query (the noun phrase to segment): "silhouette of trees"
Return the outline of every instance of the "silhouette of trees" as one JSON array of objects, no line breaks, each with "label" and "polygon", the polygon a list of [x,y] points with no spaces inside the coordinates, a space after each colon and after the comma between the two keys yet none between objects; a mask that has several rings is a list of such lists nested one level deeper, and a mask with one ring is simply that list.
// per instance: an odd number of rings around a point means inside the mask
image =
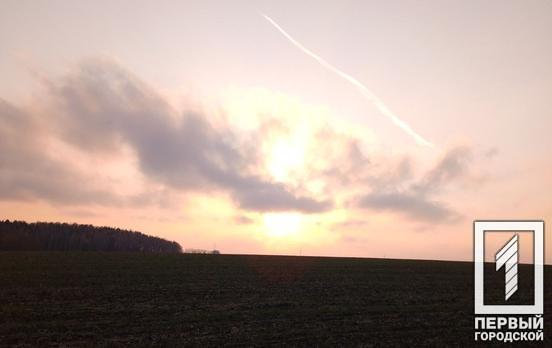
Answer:
[{"label": "silhouette of trees", "polygon": [[31,223],[5,220],[0,222],[0,250],[28,250],[75,251],[117,251],[163,253],[179,253],[183,250],[178,243],[160,238],[146,235],[139,232],[107,227],[97,227],[90,225],[86,225],[62,223],[49,223],[43,222]]}]

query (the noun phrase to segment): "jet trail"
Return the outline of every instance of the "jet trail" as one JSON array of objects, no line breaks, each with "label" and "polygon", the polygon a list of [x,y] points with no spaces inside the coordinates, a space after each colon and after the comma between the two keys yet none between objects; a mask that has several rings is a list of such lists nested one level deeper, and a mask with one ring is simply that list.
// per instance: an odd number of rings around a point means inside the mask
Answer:
[{"label": "jet trail", "polygon": [[378,110],[384,115],[390,119],[393,123],[404,131],[409,135],[414,138],[417,144],[429,147],[433,147],[433,144],[425,139],[413,130],[411,127],[392,112],[388,108],[381,99],[376,96],[366,87],[360,82],[348,74],[338,69],[305,47],[290,35],[270,17],[261,13],[262,16],[271,24],[294,45],[307,55],[315,60],[324,67],[354,85],[366,99],[373,103]]}]

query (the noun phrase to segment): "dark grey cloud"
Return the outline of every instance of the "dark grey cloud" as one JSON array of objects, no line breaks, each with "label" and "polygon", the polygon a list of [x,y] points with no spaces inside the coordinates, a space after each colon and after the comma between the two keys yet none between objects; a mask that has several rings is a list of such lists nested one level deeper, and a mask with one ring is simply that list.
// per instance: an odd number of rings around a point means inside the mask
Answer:
[{"label": "dark grey cloud", "polygon": [[[100,155],[120,150],[123,145],[130,148],[137,156],[140,170],[146,177],[171,189],[182,191],[199,191],[222,190],[228,193],[241,208],[254,211],[299,211],[307,213],[320,212],[331,208],[332,203],[297,194],[287,187],[253,173],[252,169],[257,162],[257,150],[255,144],[244,142],[229,130],[214,127],[202,113],[188,112],[180,116],[152,89],[121,67],[106,60],[90,60],[83,64],[73,73],[58,81],[47,81],[46,86],[47,114],[36,118],[45,120],[50,133],[88,153]],[[3,151],[4,161],[13,161],[23,156],[28,156],[26,167],[18,167],[10,163],[3,166],[14,175],[4,179],[0,192],[0,198],[24,196],[23,192],[32,192],[32,196],[60,201],[78,201],[80,197],[96,198],[99,203],[109,195],[93,197],[93,193],[82,192],[87,186],[83,179],[71,174],[69,169],[53,171],[53,167],[64,168],[63,163],[58,163],[41,155],[38,147],[30,147],[27,151],[15,150]],[[10,128],[10,134],[22,138],[24,143],[30,141],[24,129],[27,117],[19,117],[16,126]],[[82,190],[59,192],[64,184],[72,184],[73,180]],[[5,107],[3,118],[14,119],[12,113]],[[32,178],[21,178],[28,171],[33,173]],[[44,179],[39,177],[34,173],[43,173]],[[40,158],[38,162],[31,159]]]},{"label": "dark grey cloud", "polygon": [[484,157],[487,159],[491,159],[499,155],[500,154],[500,150],[496,147],[491,147],[491,148],[487,150],[484,154]]},{"label": "dark grey cloud", "polygon": [[[468,147],[460,146],[448,150],[432,169],[427,172],[421,179],[412,183],[377,185],[373,185],[371,192],[357,198],[356,203],[358,207],[367,209],[392,211],[403,214],[415,220],[430,222],[455,222],[462,216],[450,208],[443,202],[434,197],[446,188],[450,183],[467,175],[470,162],[472,158],[472,152]],[[408,161],[397,168],[397,177],[409,177],[411,169]],[[372,183],[386,182],[378,179]]]},{"label": "dark grey cloud", "polygon": [[460,146],[451,149],[445,153],[445,154],[433,169],[428,172],[421,181],[413,186],[413,189],[422,193],[429,193],[438,191],[446,184],[454,180],[462,177],[467,173],[468,167],[472,158],[472,152],[468,147]]},{"label": "dark grey cloud", "polygon": [[241,208],[250,210],[271,211],[300,211],[306,213],[314,213],[328,210],[332,208],[332,202],[316,200],[300,195],[294,195],[287,191],[284,185],[280,184],[269,184],[251,180],[247,186],[233,192],[233,197],[238,201]]},{"label": "dark grey cloud", "polygon": [[37,119],[30,114],[0,99],[0,199],[7,200],[26,200],[41,199],[68,204],[81,203],[113,204],[118,200],[114,195],[108,192],[96,189],[86,183],[81,174],[73,170],[64,163],[50,157],[44,152],[43,131],[39,126]]},{"label": "dark grey cloud", "polygon": [[[325,130],[318,134],[318,140],[321,145],[339,149],[339,153],[334,163],[323,170],[322,174],[323,178],[335,187],[346,187],[360,182],[365,174],[365,170],[371,163],[368,157],[362,152],[359,140],[348,136],[336,134],[333,130]],[[343,144],[334,144],[331,140],[337,140]],[[328,151],[328,149],[322,149],[322,151]]]},{"label": "dark grey cloud", "polygon": [[442,203],[414,193],[406,192],[393,192],[379,193],[377,192],[366,195],[359,200],[359,206],[363,208],[368,208],[376,210],[385,210],[399,212],[404,214],[413,219],[417,220],[435,222],[452,221],[459,217],[457,213],[449,209]]},{"label": "dark grey cloud", "polygon": [[235,224],[242,225],[246,225],[254,223],[255,220],[246,216],[242,215],[238,215],[240,216],[235,216],[233,220]]}]

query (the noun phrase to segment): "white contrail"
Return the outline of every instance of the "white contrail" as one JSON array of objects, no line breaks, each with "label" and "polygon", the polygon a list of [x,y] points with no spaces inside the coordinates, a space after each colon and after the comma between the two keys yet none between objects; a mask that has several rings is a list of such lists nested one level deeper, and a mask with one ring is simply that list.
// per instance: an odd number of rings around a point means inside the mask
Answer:
[{"label": "white contrail", "polygon": [[316,60],[321,65],[357,87],[363,96],[375,105],[378,110],[384,115],[391,119],[392,122],[408,134],[413,137],[417,144],[430,147],[433,147],[433,144],[425,139],[414,131],[410,126],[390,111],[388,107],[366,87],[360,82],[348,74],[338,69],[305,47],[291,36],[279,25],[270,17],[262,13],[260,14],[294,45],[306,54]]}]

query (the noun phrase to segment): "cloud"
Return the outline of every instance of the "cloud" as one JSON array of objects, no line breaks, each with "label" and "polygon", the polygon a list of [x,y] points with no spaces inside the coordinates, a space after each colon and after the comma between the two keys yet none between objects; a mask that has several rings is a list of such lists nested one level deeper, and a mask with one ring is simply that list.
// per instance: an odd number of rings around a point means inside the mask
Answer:
[{"label": "cloud", "polygon": [[[97,59],[82,63],[76,71],[59,80],[45,82],[46,88],[44,114],[35,116],[14,116],[13,108],[2,106],[2,119],[14,121],[2,129],[10,135],[3,140],[2,162],[4,161],[0,191],[0,199],[30,196],[60,202],[93,201],[100,204],[117,198],[101,190],[88,192],[86,178],[71,170],[68,163],[61,163],[48,157],[40,151],[40,146],[33,145],[33,139],[26,129],[33,125],[37,130],[66,143],[89,155],[101,156],[119,151],[124,147],[130,148],[137,158],[140,172],[149,180],[177,191],[226,191],[240,208],[255,211],[298,211],[306,213],[322,212],[331,208],[332,202],[325,200],[319,200],[297,193],[282,183],[276,183],[254,171],[258,156],[255,144],[248,144],[232,133],[231,129],[213,126],[207,115],[200,112],[177,113],[151,88],[123,68],[109,61]],[[14,136],[22,142],[15,147]],[[26,163],[15,166],[14,161]],[[42,119],[45,123],[39,124],[37,119]]]},{"label": "cloud", "polygon": [[251,218],[244,215],[238,215],[240,216],[236,216],[233,218],[233,222],[238,225],[245,225],[252,224],[256,221],[255,220]]},{"label": "cloud", "polygon": [[402,213],[415,220],[437,222],[454,220],[458,218],[458,214],[448,208],[442,203],[437,201],[431,200],[426,197],[409,192],[389,192],[383,193],[375,192],[362,197],[359,202],[359,206],[363,208],[368,208],[376,210],[388,210]]},{"label": "cloud", "polygon": [[252,181],[245,187],[234,191],[233,196],[238,201],[241,208],[250,210],[269,211],[300,211],[304,213],[313,213],[326,211],[332,209],[333,203],[328,200],[316,200],[303,196],[290,194],[286,189],[284,185],[278,184],[269,184],[261,182],[253,183]]},{"label": "cloud", "polygon": [[93,188],[92,185],[86,185],[86,177],[69,167],[64,163],[49,156],[44,151],[43,134],[35,117],[0,99],[0,199],[7,200],[30,200],[38,198],[68,204],[94,202],[100,204],[114,204],[118,199],[111,193]]},{"label": "cloud", "polygon": [[500,150],[496,147],[491,147],[491,148],[486,151],[485,150],[484,157],[487,159],[491,159],[499,155],[500,154]]},{"label": "cloud", "polygon": [[472,152],[467,146],[458,146],[447,151],[434,168],[427,173],[420,183],[414,185],[413,189],[422,193],[429,193],[438,191],[446,184],[456,179],[463,177],[467,172],[468,166],[472,158]]},{"label": "cloud", "polygon": [[[448,222],[457,220],[460,215],[442,201],[441,195],[455,182],[467,179],[473,152],[467,147],[453,147],[428,171],[416,180],[413,159],[407,156],[388,156],[371,151],[368,157],[359,137],[339,132],[326,125],[314,130],[308,143],[311,148],[294,183],[275,182],[266,171],[261,143],[265,140],[293,129],[293,124],[286,125],[275,118],[264,121],[249,133],[237,133],[231,122],[215,122],[213,117],[202,111],[177,112],[152,88],[118,65],[102,59],[93,59],[85,62],[60,79],[45,81],[41,102],[19,108],[0,100],[0,200],[23,200],[40,199],[74,206],[91,204],[140,206],[157,205],[165,207],[175,202],[169,196],[192,192],[224,194],[232,200],[239,209],[256,212],[273,212],[294,211],[306,213],[325,212],[344,202],[352,201],[357,208],[400,213],[419,221]],[[85,160],[131,153],[134,168],[143,180],[137,193],[121,193],[71,162],[71,158],[53,155],[47,148],[52,140],[76,150],[70,155],[81,154]],[[306,187],[315,182],[314,189]]]},{"label": "cloud", "polygon": [[[441,192],[452,182],[466,177],[468,173],[468,168],[472,158],[472,152],[467,146],[459,146],[450,149],[445,153],[435,166],[418,180],[412,183],[397,181],[390,185],[388,180],[386,185],[373,186],[371,192],[356,198],[356,206],[365,209],[392,211],[403,214],[414,220],[429,222],[456,222],[462,216],[453,210],[445,203],[433,197]],[[409,178],[411,171],[409,161],[400,164],[397,168],[397,178]],[[383,181],[375,177],[374,184]]]}]

